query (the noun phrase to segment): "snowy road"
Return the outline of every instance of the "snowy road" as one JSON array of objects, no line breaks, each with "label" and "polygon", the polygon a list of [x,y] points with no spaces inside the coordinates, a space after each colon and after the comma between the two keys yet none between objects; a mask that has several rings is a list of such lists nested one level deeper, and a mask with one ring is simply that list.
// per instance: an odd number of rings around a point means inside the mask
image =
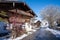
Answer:
[{"label": "snowy road", "polygon": [[31,35],[30,35],[27,37],[22,40],[60,40],[60,31],[55,30],[47,28],[41,28],[41,29]]},{"label": "snowy road", "polygon": [[[41,27],[43,28],[41,28],[32,34],[27,36],[28,37],[26,37],[21,40],[60,40],[60,31],[47,28]],[[1,37],[0,40],[3,40]],[[19,37],[18,39],[20,39]],[[10,40],[11,40],[11,39],[10,38]]]},{"label": "snowy road", "polygon": [[[48,29],[47,28],[45,29],[43,28],[39,30],[39,32],[37,33],[37,35],[36,35],[34,40],[60,40],[60,37],[56,37],[56,35],[55,34],[58,34],[56,30],[53,30],[53,29]],[[54,34],[54,33],[56,33]],[[59,36],[59,35],[58,35]]]}]

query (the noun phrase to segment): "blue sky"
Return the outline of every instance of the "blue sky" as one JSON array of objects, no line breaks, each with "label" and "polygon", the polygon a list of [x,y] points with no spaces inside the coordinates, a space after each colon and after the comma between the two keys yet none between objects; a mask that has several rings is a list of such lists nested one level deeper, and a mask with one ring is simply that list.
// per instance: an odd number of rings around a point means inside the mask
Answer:
[{"label": "blue sky", "polygon": [[[39,16],[40,15],[40,11],[45,7],[49,5],[55,5],[60,6],[60,0],[25,0],[25,1],[32,10]],[[38,18],[39,20],[39,17]]]},{"label": "blue sky", "polygon": [[32,10],[37,14],[39,14],[40,10],[41,10],[48,5],[56,5],[60,6],[60,0],[25,0],[25,1]]},{"label": "blue sky", "polygon": [[24,0],[31,9],[39,16],[41,10],[45,7],[49,5],[55,5],[60,6],[60,0]]}]

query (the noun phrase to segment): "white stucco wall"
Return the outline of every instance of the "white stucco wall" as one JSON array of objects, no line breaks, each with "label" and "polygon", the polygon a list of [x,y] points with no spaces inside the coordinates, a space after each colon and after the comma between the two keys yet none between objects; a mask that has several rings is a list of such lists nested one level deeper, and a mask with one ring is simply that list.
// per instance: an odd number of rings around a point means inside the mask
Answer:
[{"label": "white stucco wall", "polygon": [[25,23],[25,28],[27,32],[28,32],[32,30],[32,27],[29,23]]},{"label": "white stucco wall", "polygon": [[[41,23],[42,21],[41,26],[42,27],[48,27],[48,25],[49,25],[47,20],[42,20]],[[47,24],[46,25],[46,23],[47,23]]]}]

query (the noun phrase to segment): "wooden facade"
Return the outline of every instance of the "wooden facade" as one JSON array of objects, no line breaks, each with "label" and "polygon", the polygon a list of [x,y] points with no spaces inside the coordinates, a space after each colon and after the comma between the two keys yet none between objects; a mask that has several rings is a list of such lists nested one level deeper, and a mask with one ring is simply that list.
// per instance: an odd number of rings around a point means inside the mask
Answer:
[{"label": "wooden facade", "polygon": [[4,11],[0,11],[0,21],[8,22],[8,17]]},{"label": "wooden facade", "polygon": [[27,3],[21,2],[0,2],[0,11],[2,11],[2,10],[8,13],[8,17],[13,17],[11,16],[18,17],[16,16],[21,17],[16,19],[18,19],[22,18],[28,20],[26,19],[34,18],[32,17],[36,16],[34,12],[25,4]]},{"label": "wooden facade", "polygon": [[[13,27],[14,29],[11,30],[15,30],[16,33],[23,31],[21,28],[21,24],[22,25],[26,22],[30,22],[30,19],[34,17],[35,16],[36,16],[34,12],[25,4],[27,3],[21,2],[0,2],[0,11],[5,11],[7,16],[5,17],[9,19],[8,20],[9,24],[13,24]],[[16,28],[14,28],[14,27],[15,27]],[[20,30],[20,31],[19,32],[19,30]]]}]

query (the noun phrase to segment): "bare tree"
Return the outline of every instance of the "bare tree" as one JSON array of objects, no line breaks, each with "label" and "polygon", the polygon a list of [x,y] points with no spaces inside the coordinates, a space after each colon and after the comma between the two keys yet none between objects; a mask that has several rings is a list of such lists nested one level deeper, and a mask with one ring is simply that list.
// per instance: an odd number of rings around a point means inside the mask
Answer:
[{"label": "bare tree", "polygon": [[54,21],[60,18],[60,7],[56,6],[50,6],[52,5],[48,6],[41,11],[40,15],[41,15],[43,19],[47,20],[50,26],[53,27],[54,25]]}]

